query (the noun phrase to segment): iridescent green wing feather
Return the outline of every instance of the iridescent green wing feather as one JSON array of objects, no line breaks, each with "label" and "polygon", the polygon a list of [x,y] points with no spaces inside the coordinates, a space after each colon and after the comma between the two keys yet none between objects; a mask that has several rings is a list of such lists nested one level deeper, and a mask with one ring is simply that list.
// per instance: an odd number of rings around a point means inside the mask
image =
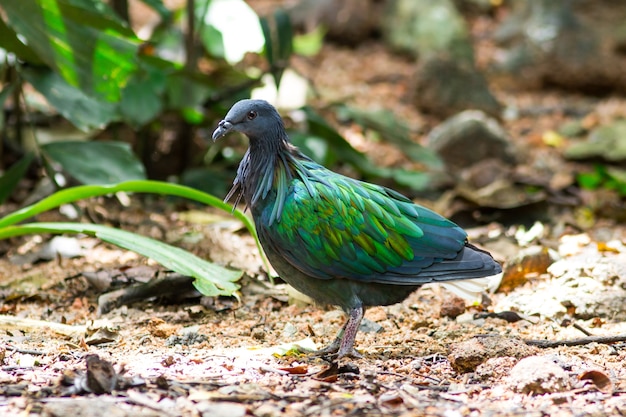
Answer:
[{"label": "iridescent green wing feather", "polygon": [[[450,221],[427,209],[413,203],[403,196],[389,189],[342,176],[311,162],[303,162],[304,171],[292,179],[284,196],[280,196],[266,208],[257,226],[267,245],[295,267],[309,276],[321,279],[341,278],[372,282],[407,284],[418,284],[432,281],[427,277],[419,278],[419,273],[425,268],[443,260],[455,258],[466,242],[466,233]],[[262,220],[275,219],[276,205],[282,206],[277,221],[267,222]]]}]

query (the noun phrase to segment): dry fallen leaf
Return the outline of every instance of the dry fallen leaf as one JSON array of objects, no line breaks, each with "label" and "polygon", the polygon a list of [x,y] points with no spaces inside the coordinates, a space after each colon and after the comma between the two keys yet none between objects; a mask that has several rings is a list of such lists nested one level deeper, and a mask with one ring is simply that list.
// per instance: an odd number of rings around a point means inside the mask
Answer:
[{"label": "dry fallen leaf", "polygon": [[305,365],[297,365],[299,366],[285,367],[279,367],[280,370],[288,372],[290,374],[300,375],[305,374],[308,372],[308,367]]},{"label": "dry fallen leaf", "polygon": [[604,372],[597,370],[590,370],[582,373],[578,376],[578,380],[591,380],[596,388],[600,391],[604,393],[613,393],[613,385],[610,379]]}]

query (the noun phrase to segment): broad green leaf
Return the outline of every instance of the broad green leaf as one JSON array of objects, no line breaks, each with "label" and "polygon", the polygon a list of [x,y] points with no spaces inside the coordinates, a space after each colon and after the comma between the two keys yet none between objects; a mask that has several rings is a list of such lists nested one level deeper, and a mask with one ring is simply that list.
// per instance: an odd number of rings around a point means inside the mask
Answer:
[{"label": "broad green leaf", "polygon": [[172,12],[165,6],[161,0],[140,0],[144,3],[150,7],[157,12],[160,16],[162,20],[167,21],[172,20]]},{"label": "broad green leaf", "polygon": [[162,112],[164,105],[164,100],[163,95],[167,82],[165,72],[155,68],[151,68],[147,67],[134,75],[132,79],[122,92],[122,99],[120,103],[120,110],[123,118],[135,127],[140,127],[151,121]]},{"label": "broad green leaf", "polygon": [[[341,160],[349,163],[362,172],[370,164],[365,155],[352,147],[344,138],[310,107],[306,106],[303,109],[307,117],[308,126],[308,130],[312,135],[324,139],[329,145],[335,155],[336,160]],[[334,161],[329,161],[329,163],[334,163]]]},{"label": "broad green leaf", "polygon": [[11,166],[0,178],[0,204],[2,204],[11,194],[19,182],[24,176],[30,165],[34,157],[34,154],[27,154],[16,163]]},{"label": "broad green leaf", "polygon": [[188,107],[186,107],[181,109],[181,114],[185,121],[190,124],[198,125],[204,121],[204,113],[201,109]]},{"label": "broad green leaf", "polygon": [[212,26],[204,26],[200,34],[201,40],[206,50],[210,56],[220,58],[224,58],[226,54],[223,37],[221,32]]},{"label": "broad green leaf", "polygon": [[145,170],[142,164],[133,154],[129,144],[118,142],[85,142],[70,141],[66,142],[56,142],[42,145],[41,150],[46,156],[60,164],[64,170],[77,180],[85,184],[110,184],[128,180],[145,179]]},{"label": "broad green leaf", "polygon": [[89,96],[79,89],[67,83],[61,76],[46,68],[24,68],[21,72],[22,76],[39,91],[56,110],[78,128],[84,131],[100,128],[118,118],[115,104]]},{"label": "broad green leaf", "polygon": [[191,276],[195,278],[194,284],[201,293],[208,296],[231,296],[238,290],[239,286],[233,283],[243,275],[241,271],[227,269],[206,261],[180,248],[169,245],[163,242],[122,230],[100,225],[75,223],[32,223],[7,227],[0,230],[0,239],[26,234],[41,233],[81,233],[93,236],[122,248],[133,251],[154,260],[169,269],[182,274]]},{"label": "broad green leaf", "polygon": [[29,47],[33,49],[43,61],[58,73],[71,85],[79,88],[91,95],[96,95],[109,101],[119,100],[121,91],[136,67],[136,55],[140,42],[130,29],[126,28],[110,9],[102,2],[71,0],[0,0],[8,25],[24,38]]},{"label": "broad green leaf", "polygon": [[625,169],[609,166],[607,166],[606,172],[612,187],[619,192],[619,195],[626,196],[626,171]]},{"label": "broad green leaf", "polygon": [[397,183],[415,190],[422,190],[428,188],[432,181],[432,178],[430,174],[425,172],[413,171],[401,169],[391,169],[390,172],[390,177],[394,179]]},{"label": "broad green leaf", "polygon": [[179,110],[185,108],[190,108],[199,107],[215,90],[204,83],[192,78],[188,72],[181,71],[171,75],[167,79],[168,108]]},{"label": "broad green leaf", "polygon": [[335,158],[336,160],[348,163],[359,172],[366,176],[373,177],[390,178],[398,183],[416,190],[422,190],[427,187],[430,182],[431,177],[429,174],[425,174],[398,169],[385,168],[376,166],[362,153],[353,148],[345,139],[322,118],[309,107],[304,107],[303,109],[307,117],[309,132],[316,137],[326,140],[330,149],[328,153],[328,159]]},{"label": "broad green leaf", "polygon": [[16,55],[21,60],[34,64],[41,64],[42,60],[38,56],[31,48],[26,45],[18,38],[16,32],[9,28],[6,24],[0,17],[0,47]]},{"label": "broad green leaf", "polygon": [[342,119],[351,119],[364,127],[372,130],[378,132],[383,139],[393,144],[402,150],[410,158],[414,161],[422,163],[432,168],[439,169],[443,168],[443,162],[436,152],[431,149],[422,146],[414,142],[410,138],[410,128],[392,112],[388,110],[366,111],[343,105],[340,105],[337,110],[338,116]]}]

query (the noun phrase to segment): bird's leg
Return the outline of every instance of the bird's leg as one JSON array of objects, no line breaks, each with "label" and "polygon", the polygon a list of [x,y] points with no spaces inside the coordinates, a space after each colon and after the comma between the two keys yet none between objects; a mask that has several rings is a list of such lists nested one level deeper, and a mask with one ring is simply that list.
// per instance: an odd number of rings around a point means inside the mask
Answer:
[{"label": "bird's leg", "polygon": [[348,356],[358,358],[363,356],[354,349],[354,344],[361,320],[362,320],[364,313],[364,309],[362,305],[355,306],[348,313],[348,319],[338,337],[341,337],[341,340],[338,352],[338,359]]},{"label": "bird's leg", "polygon": [[357,332],[364,313],[364,309],[361,305],[352,309],[348,313],[348,318],[345,324],[344,324],[331,344],[322,349],[312,352],[316,356],[322,356],[332,354],[337,354],[337,359],[348,356],[357,358],[362,357],[353,347]]}]

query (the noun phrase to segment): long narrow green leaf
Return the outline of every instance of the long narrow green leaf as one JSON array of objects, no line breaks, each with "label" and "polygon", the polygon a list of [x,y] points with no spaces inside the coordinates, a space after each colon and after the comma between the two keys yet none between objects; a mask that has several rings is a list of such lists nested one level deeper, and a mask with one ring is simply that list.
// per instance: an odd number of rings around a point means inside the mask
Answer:
[{"label": "long narrow green leaf", "polygon": [[277,54],[279,59],[286,62],[291,56],[293,48],[293,33],[291,21],[289,16],[285,10],[279,8],[274,13],[274,18],[276,26],[277,40],[278,52]]},{"label": "long narrow green leaf", "polygon": [[265,42],[265,55],[271,67],[274,65],[274,56],[272,36],[271,30],[269,24],[268,19],[264,17],[260,17],[259,20],[262,30]]},{"label": "long narrow green leaf", "polygon": [[133,251],[156,261],[165,267],[179,273],[191,276],[195,278],[194,284],[201,293],[208,296],[232,296],[240,287],[235,283],[242,275],[243,271],[230,270],[206,261],[184,250],[153,239],[126,231],[101,225],[74,223],[32,223],[7,227],[0,230],[0,239],[26,234],[39,233],[83,233],[100,239],[125,249]]},{"label": "long narrow green leaf", "polygon": [[237,219],[241,221],[254,238],[258,247],[267,269],[269,272],[269,264],[260,245],[254,224],[244,213],[216,197],[189,187],[164,182],[147,180],[135,180],[109,185],[88,185],[69,188],[57,192],[32,205],[23,208],[7,215],[0,219],[0,229],[20,222],[41,213],[63,205],[83,199],[120,192],[151,193],[162,195],[171,195],[185,198],[218,208],[233,214]]}]

